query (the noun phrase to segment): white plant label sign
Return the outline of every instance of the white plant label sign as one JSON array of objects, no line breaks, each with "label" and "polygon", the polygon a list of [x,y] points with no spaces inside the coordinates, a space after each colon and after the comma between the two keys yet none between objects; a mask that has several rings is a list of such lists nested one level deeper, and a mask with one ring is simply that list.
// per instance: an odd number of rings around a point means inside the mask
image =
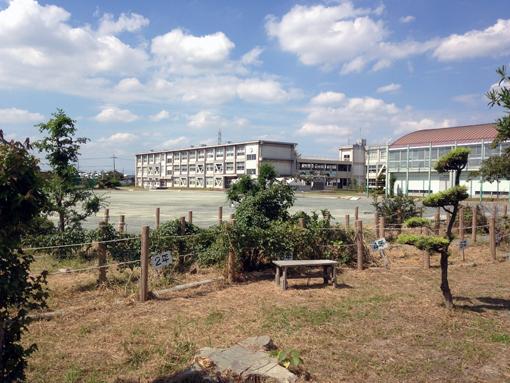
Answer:
[{"label": "white plant label sign", "polygon": [[160,269],[165,267],[171,264],[172,262],[172,256],[170,251],[166,251],[156,255],[151,256],[151,265],[156,269]]}]

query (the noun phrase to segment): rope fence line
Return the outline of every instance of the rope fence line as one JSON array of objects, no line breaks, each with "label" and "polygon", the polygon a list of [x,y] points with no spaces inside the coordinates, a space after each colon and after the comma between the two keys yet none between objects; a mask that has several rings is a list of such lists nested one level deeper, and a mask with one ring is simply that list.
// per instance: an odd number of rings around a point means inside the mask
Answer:
[{"label": "rope fence line", "polygon": [[92,245],[96,243],[101,244],[119,242],[135,240],[140,238],[140,236],[134,236],[136,237],[123,238],[111,240],[95,241],[79,243],[59,245],[49,246],[38,247],[24,248],[20,249],[23,251],[33,251],[48,250],[61,248],[78,247],[88,246]]},{"label": "rope fence line", "polygon": [[135,260],[133,261],[122,262],[116,263],[112,263],[104,265],[75,269],[67,269],[64,271],[60,271],[49,273],[47,274],[50,275],[66,274],[73,273],[78,273],[80,272],[93,270],[104,269],[114,266],[126,265],[129,264],[140,263],[140,260]]}]

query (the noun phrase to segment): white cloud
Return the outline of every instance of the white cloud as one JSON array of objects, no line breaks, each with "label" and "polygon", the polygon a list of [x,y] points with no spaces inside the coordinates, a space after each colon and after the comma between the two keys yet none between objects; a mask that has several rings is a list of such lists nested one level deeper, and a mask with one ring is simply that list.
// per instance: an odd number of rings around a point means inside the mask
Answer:
[{"label": "white cloud", "polygon": [[327,91],[329,92],[323,92],[319,94],[311,99],[311,104],[322,105],[335,104],[339,103],[345,99],[345,94],[337,92]]},{"label": "white cloud", "polygon": [[135,32],[150,24],[148,19],[141,15],[134,13],[126,14],[122,12],[116,21],[113,15],[107,13],[102,16],[99,27],[98,32],[101,34],[112,34],[114,35],[123,32]]},{"label": "white cloud", "polygon": [[297,130],[297,134],[303,136],[311,136],[315,142],[323,143],[343,137],[348,138],[354,133],[358,134],[359,130],[363,136],[369,135],[373,137],[392,132],[397,136],[414,130],[455,125],[455,120],[435,118],[416,111],[409,107],[400,108],[393,103],[388,103],[381,99],[369,97],[349,97],[341,93],[331,92],[325,92],[319,94],[311,99],[309,106],[305,109],[307,116],[301,127]]},{"label": "white cloud", "polygon": [[167,140],[163,142],[160,146],[160,147],[170,149],[181,147],[188,145],[189,141],[188,137],[182,136],[181,136],[176,138]]},{"label": "white cloud", "polygon": [[138,119],[137,115],[126,109],[121,109],[117,107],[105,107],[95,116],[95,120],[102,123],[111,122],[132,122]]},{"label": "white cloud", "polygon": [[201,36],[196,36],[186,33],[180,29],[175,29],[165,34],[158,36],[152,39],[151,50],[161,64],[166,66],[170,73],[182,73],[195,74],[200,71],[209,69],[225,64],[231,51],[235,45],[223,32],[217,32],[213,34]]},{"label": "white cloud", "polygon": [[406,24],[415,21],[415,16],[409,15],[405,16],[400,17],[399,21],[402,23]]},{"label": "white cloud", "polygon": [[42,122],[44,118],[43,114],[31,112],[26,110],[16,108],[12,108],[8,108],[0,109],[0,124],[10,124],[29,123]]},{"label": "white cloud", "polygon": [[245,127],[249,125],[249,120],[245,118],[241,117],[237,117],[227,118],[213,111],[209,110],[202,110],[195,114],[188,117],[188,121],[187,126],[191,128],[195,128],[199,129],[208,128],[213,127],[211,128],[241,127]]},{"label": "white cloud", "polygon": [[134,134],[126,132],[117,132],[119,133],[115,133],[108,137],[104,137],[99,139],[98,142],[108,144],[125,144],[133,142],[139,138]]},{"label": "white cloud", "polygon": [[392,93],[397,91],[401,89],[401,84],[391,83],[377,88],[377,92],[380,93]]},{"label": "white cloud", "polygon": [[402,134],[411,132],[419,130],[440,128],[444,127],[448,127],[456,125],[456,121],[454,120],[445,119],[441,121],[436,121],[430,118],[423,118],[418,120],[404,120],[399,122],[398,125],[394,131],[397,134]]},{"label": "white cloud", "polygon": [[63,8],[52,5],[41,5],[33,0],[12,0],[5,9],[0,11],[0,55],[2,64],[0,68],[0,87],[24,87],[78,94],[87,93],[109,82],[103,76],[110,75],[124,75],[141,71],[147,67],[148,57],[143,49],[132,47],[114,36],[97,33],[87,25],[76,27],[70,25],[71,15]]},{"label": "white cloud", "polygon": [[454,101],[465,105],[471,107],[478,105],[486,105],[487,103],[484,95],[480,94],[472,93],[468,94],[464,94],[456,96],[455,96],[451,99]]},{"label": "white cloud", "polygon": [[[366,68],[377,71],[387,68],[394,62],[418,55],[429,54],[441,61],[450,61],[489,56],[502,56],[510,53],[510,19],[500,19],[493,25],[483,30],[475,30],[442,38],[434,38],[420,42],[410,39],[402,41],[393,41],[389,39],[391,33],[381,16],[379,9],[358,8],[350,1],[344,1],[339,4],[327,5],[296,5],[280,18],[271,15],[267,17],[266,30],[268,36],[276,39],[282,50],[295,54],[303,64],[318,66],[326,70],[340,68],[340,73],[345,74],[362,72]],[[414,16],[409,15],[401,18],[400,22],[407,23],[414,21]]]},{"label": "white cloud", "polygon": [[273,80],[250,79],[246,79],[237,86],[237,92],[240,98],[247,101],[258,102],[274,102],[283,101],[289,98],[289,94],[285,91],[277,81]]},{"label": "white cloud", "polygon": [[310,123],[306,123],[297,131],[298,135],[304,135],[302,136],[311,135],[334,136],[344,137],[352,134],[352,129],[345,127],[341,127],[337,125],[331,124],[322,125]]},{"label": "white cloud", "polygon": [[256,46],[256,47],[252,49],[248,52],[242,56],[241,61],[242,64],[247,65],[259,65],[262,63],[259,57],[263,51],[263,48]]},{"label": "white cloud", "polygon": [[170,117],[170,113],[169,112],[165,110],[161,110],[161,111],[155,114],[149,116],[149,119],[152,121],[157,122],[162,120],[167,119]]},{"label": "white cloud", "polygon": [[510,19],[498,19],[495,24],[483,30],[472,30],[461,35],[454,34],[442,40],[438,47],[434,51],[433,56],[442,61],[452,61],[489,56],[495,57],[510,54]]}]

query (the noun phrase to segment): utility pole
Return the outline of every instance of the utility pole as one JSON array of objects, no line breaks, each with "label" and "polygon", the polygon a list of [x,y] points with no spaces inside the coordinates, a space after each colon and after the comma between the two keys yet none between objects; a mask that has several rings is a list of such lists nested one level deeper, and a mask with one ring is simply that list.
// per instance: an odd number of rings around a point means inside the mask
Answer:
[{"label": "utility pole", "polygon": [[118,157],[113,154],[111,158],[112,158],[113,162],[113,170],[115,174],[116,171],[116,163],[115,161]]},{"label": "utility pole", "polygon": [[218,140],[217,144],[220,145],[222,144],[222,134],[221,127],[218,131],[217,142]]}]

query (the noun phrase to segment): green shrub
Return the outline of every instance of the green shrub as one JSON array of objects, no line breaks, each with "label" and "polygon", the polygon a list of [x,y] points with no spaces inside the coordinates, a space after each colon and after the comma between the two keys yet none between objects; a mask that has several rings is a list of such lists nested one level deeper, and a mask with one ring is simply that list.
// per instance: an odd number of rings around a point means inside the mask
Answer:
[{"label": "green shrub", "polygon": [[428,219],[421,217],[412,217],[405,220],[404,225],[406,227],[412,228],[423,227],[430,227],[432,222]]},{"label": "green shrub", "polygon": [[418,249],[426,251],[430,253],[437,252],[439,253],[443,250],[448,247],[450,241],[446,238],[441,236],[430,236],[410,234],[404,233],[406,234],[400,234],[397,239],[397,243],[412,245],[418,248]]}]

